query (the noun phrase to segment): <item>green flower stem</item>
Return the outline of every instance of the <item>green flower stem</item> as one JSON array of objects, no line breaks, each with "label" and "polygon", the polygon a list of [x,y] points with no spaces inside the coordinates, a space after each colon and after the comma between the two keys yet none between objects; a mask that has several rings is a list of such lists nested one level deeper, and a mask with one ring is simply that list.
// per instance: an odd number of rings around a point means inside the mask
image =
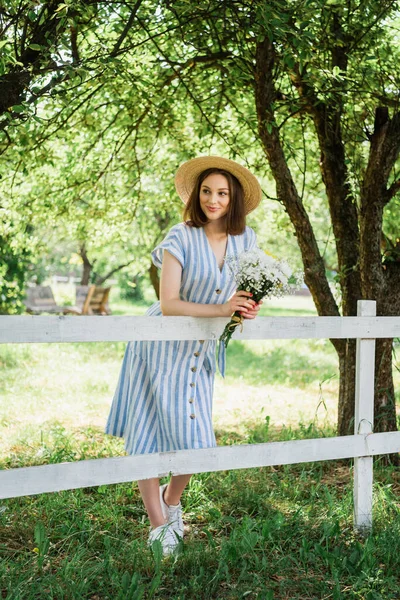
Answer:
[{"label": "green flower stem", "polygon": [[[224,344],[226,349],[231,338],[233,333],[238,325],[241,325],[243,317],[239,311],[235,311],[231,318],[230,322],[225,327],[220,339]],[[236,317],[236,319],[233,318]]]},{"label": "green flower stem", "polygon": [[[231,318],[230,322],[225,327],[220,339],[224,344],[226,349],[237,326],[242,324],[243,318],[240,311],[235,311]],[[268,291],[272,288],[272,284],[265,286],[264,290],[260,291],[256,291],[249,286],[250,285],[243,284],[238,286],[237,291],[249,291],[252,295],[251,299],[258,303],[265,297],[268,295]]]}]

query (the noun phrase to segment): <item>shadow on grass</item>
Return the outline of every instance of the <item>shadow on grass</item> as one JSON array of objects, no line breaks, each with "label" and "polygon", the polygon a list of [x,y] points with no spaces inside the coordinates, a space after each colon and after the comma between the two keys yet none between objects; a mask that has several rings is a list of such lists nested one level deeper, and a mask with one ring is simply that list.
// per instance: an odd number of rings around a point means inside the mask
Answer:
[{"label": "shadow on grass", "polygon": [[[324,382],[338,375],[334,357],[327,352],[327,348],[321,350],[311,343],[298,343],[288,340],[284,346],[272,346],[268,347],[266,342],[262,342],[266,349],[263,353],[257,352],[251,348],[249,342],[232,341],[227,350],[227,367],[226,374],[228,378],[234,379],[244,377],[249,385],[280,384],[301,387],[313,382]],[[252,342],[255,346],[258,342]]]},{"label": "shadow on grass", "polygon": [[[193,477],[184,495],[186,533],[180,556],[163,561],[156,551],[153,556],[147,546],[148,524],[136,484],[118,484],[3,501],[0,513],[0,595],[7,600],[94,599],[138,600],[143,598],[187,600],[229,600],[243,598],[266,600],[297,598],[320,598],[378,600],[394,600],[398,598],[400,542],[400,515],[395,490],[389,485],[391,472],[378,473],[384,484],[375,483],[375,532],[363,540],[352,531],[352,495],[351,470],[337,461],[268,468],[247,469],[198,474]],[[65,445],[80,447],[81,457],[103,456],[106,437],[97,430],[62,431],[57,425],[52,454],[62,461]],[[253,435],[265,441],[275,434],[269,427],[260,432],[253,431]],[[297,436],[316,435],[314,429],[303,429]]]}]

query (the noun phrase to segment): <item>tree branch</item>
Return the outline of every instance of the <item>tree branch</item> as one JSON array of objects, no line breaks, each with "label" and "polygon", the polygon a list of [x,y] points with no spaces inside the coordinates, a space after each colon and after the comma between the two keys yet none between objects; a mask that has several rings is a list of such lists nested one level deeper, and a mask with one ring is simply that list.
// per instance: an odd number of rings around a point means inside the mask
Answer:
[{"label": "tree branch", "polygon": [[142,4],[142,0],[137,0],[137,1],[123,30],[119,38],[115,44],[110,54],[111,57],[115,57],[118,53],[121,46],[129,32],[133,24],[141,4]]},{"label": "tree branch", "polygon": [[400,190],[400,179],[391,184],[391,185],[387,190],[385,196],[385,203],[389,202]]},{"label": "tree branch", "polygon": [[75,65],[79,64],[80,60],[80,59],[77,40],[78,34],[78,30],[76,26],[71,26],[70,29],[71,52],[73,60],[73,64]]},{"label": "tree branch", "polygon": [[133,259],[123,264],[119,265],[111,270],[105,275],[101,277],[100,277],[96,275],[95,281],[96,285],[101,285],[115,273],[130,265],[135,262],[136,258]]}]

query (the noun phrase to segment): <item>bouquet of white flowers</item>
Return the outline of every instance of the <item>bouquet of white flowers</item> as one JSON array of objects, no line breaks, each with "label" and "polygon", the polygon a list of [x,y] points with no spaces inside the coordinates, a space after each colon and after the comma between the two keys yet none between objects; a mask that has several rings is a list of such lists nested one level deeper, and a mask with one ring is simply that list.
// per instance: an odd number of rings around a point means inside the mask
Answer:
[{"label": "bouquet of white flowers", "polygon": [[[279,297],[293,292],[301,286],[303,282],[303,276],[301,272],[293,273],[287,262],[283,260],[279,260],[266,252],[257,248],[250,251],[244,252],[238,255],[227,255],[226,262],[233,274],[237,285],[237,291],[244,290],[252,293],[252,299],[257,303],[266,297],[274,296]],[[243,318],[238,310],[232,316],[231,320],[225,328],[220,340],[224,342],[226,348],[236,327],[242,324]]]}]

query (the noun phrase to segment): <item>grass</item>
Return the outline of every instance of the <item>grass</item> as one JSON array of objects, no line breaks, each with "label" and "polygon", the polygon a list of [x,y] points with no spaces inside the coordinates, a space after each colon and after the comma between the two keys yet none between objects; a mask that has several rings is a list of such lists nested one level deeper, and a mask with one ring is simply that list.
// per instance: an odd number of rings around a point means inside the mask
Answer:
[{"label": "grass", "polygon": [[[277,599],[346,598],[372,600],[398,599],[400,538],[399,472],[376,466],[374,532],[366,539],[355,536],[352,527],[352,500],[351,467],[335,462],[201,474],[193,477],[184,497],[186,532],[184,545],[179,556],[165,561],[151,554],[146,545],[147,531],[146,518],[136,485],[122,484],[3,501],[0,511],[0,588],[3,598],[31,600],[53,598],[102,600],[119,598],[230,599],[242,598]],[[88,432],[89,443],[84,438],[78,439],[59,426],[52,439],[51,461],[61,461],[105,455],[103,445],[95,443],[93,432]],[[269,439],[269,435],[258,432],[258,441]]]},{"label": "grass", "polygon": [[[48,429],[56,420],[75,430],[81,427],[102,427],[106,420],[112,396],[115,388],[125,347],[124,343],[71,344],[24,344],[0,346],[0,386],[3,391],[3,400],[0,404],[0,456],[18,453],[21,446],[37,444]],[[270,340],[266,341],[232,341],[228,349],[227,374],[225,380],[217,376],[215,389],[214,420],[216,429],[227,438],[236,434],[246,437],[248,430],[258,426],[269,416],[271,428],[293,427],[301,423],[317,422],[321,426],[333,426],[336,420],[336,403],[338,382],[336,356],[329,342],[322,340]],[[281,305],[271,300],[263,306],[263,314],[286,311],[296,314],[315,314],[309,298],[281,299]],[[110,302],[114,313],[144,314],[148,304],[127,305],[115,298]]]},{"label": "grass", "polygon": [[[148,523],[136,484],[121,484],[0,501],[0,597],[10,600],[69,599],[105,600],[174,599],[238,599],[289,600],[317,599],[392,600],[400,598],[400,473],[376,461],[374,490],[374,531],[365,539],[354,534],[352,523],[352,465],[335,461],[281,467],[240,470],[194,475],[184,496],[186,535],[180,556],[163,562],[146,547]],[[97,344],[0,345],[1,400],[0,405],[0,467],[8,468],[123,455],[122,440],[103,435],[103,427],[118,374],[125,344]],[[217,377],[214,418],[218,444],[256,443],[333,435],[336,417],[337,363],[329,342],[317,340],[232,342],[228,350],[228,371],[225,381]],[[315,315],[308,299],[300,298],[300,303],[291,299],[285,304],[265,303],[263,314]],[[111,304],[116,314],[144,314],[147,304],[133,306],[113,299]]]}]

